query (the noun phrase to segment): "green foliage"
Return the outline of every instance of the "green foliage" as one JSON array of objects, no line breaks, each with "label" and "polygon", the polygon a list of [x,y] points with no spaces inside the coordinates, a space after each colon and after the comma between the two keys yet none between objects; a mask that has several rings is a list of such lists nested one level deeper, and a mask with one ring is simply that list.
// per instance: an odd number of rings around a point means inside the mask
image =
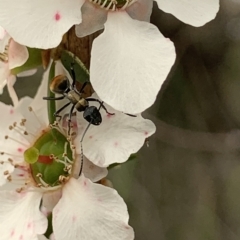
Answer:
[{"label": "green foliage", "polygon": [[14,75],[16,75],[22,72],[37,68],[38,67],[42,65],[42,60],[41,51],[42,51],[41,49],[31,48],[26,48],[28,49],[29,57],[27,61],[21,66],[15,68],[11,70],[11,73]]},{"label": "green foliage", "polygon": [[77,57],[72,53],[66,50],[62,52],[61,57],[61,61],[64,67],[66,68],[70,75],[71,75],[71,66],[72,64],[76,77],[76,81],[80,82],[81,83],[85,83],[83,82],[89,81],[89,72],[85,66],[78,57]]}]

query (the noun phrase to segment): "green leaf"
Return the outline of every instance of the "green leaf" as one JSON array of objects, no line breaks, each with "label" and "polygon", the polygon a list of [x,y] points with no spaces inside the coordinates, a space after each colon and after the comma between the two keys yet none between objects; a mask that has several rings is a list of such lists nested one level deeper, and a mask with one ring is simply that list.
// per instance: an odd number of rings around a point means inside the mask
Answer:
[{"label": "green leaf", "polygon": [[42,60],[41,51],[42,51],[41,49],[31,48],[26,48],[28,49],[29,57],[27,61],[21,66],[15,68],[11,70],[11,72],[13,75],[17,75],[19,73],[33,69],[34,69],[42,65]]},{"label": "green leaf", "polygon": [[[115,167],[120,165],[120,166],[125,163],[113,163],[115,164],[111,164],[108,168],[108,170],[109,170]],[[137,154],[135,153],[136,154],[131,154],[127,161],[128,162],[133,160],[137,158]]]},{"label": "green leaf", "polygon": [[71,70],[71,66],[73,63],[73,67],[75,74],[77,83],[78,82],[83,83],[87,81],[89,81],[89,72],[88,70],[78,57],[76,56],[72,53],[66,50],[64,50],[61,55],[61,61],[63,65],[72,77]]},{"label": "green leaf", "polygon": [[[55,100],[49,100],[47,101],[48,115],[49,122],[50,124],[54,123],[55,119],[56,119],[54,115],[54,114],[56,111],[56,107]],[[46,94],[50,97],[55,97],[55,94],[52,92],[51,92],[49,87],[52,81],[55,76],[55,62],[53,62],[50,68],[48,79],[48,94]]]}]

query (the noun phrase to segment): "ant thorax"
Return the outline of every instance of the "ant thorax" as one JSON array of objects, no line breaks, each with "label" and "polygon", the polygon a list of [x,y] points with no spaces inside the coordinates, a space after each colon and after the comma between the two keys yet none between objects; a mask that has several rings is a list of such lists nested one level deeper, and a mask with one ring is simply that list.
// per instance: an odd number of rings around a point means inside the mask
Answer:
[{"label": "ant thorax", "polygon": [[75,104],[81,100],[79,99],[82,99],[80,95],[74,90],[70,90],[66,95],[66,98],[70,100],[71,103]]}]

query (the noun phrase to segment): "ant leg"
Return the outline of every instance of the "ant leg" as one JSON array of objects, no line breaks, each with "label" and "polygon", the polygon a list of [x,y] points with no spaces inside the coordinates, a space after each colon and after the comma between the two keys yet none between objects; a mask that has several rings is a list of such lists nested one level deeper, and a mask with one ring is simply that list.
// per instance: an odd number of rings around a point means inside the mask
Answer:
[{"label": "ant leg", "polygon": [[137,116],[132,114],[124,113],[124,114],[129,116],[132,117],[137,117]]},{"label": "ant leg", "polygon": [[79,177],[81,175],[83,168],[83,148],[82,143],[86,133],[89,128],[91,124],[91,121],[90,121],[83,133],[82,137],[80,141],[81,151],[81,167],[79,173]]},{"label": "ant leg", "polygon": [[70,113],[69,111],[68,122],[68,137],[70,135],[71,125],[71,120],[74,109],[76,104],[72,104],[74,105],[71,107]]},{"label": "ant leg", "polygon": [[[79,172],[79,176],[81,175],[83,168],[83,148],[82,143],[86,133],[92,123],[92,121],[90,121],[83,133],[82,137],[80,141],[81,151],[81,167]],[[102,106],[103,108],[103,102],[99,101],[97,102],[100,102],[100,107],[99,105],[98,112],[101,108]]]},{"label": "ant leg", "polygon": [[116,115],[113,113],[108,112],[107,108],[104,106],[103,102],[97,99],[93,98],[86,98],[87,101],[92,101],[99,102],[100,103],[102,108],[104,109],[107,114],[112,115]]},{"label": "ant leg", "polygon": [[65,98],[65,96],[60,96],[62,97],[55,97],[57,98],[53,97],[43,97],[43,100],[61,100]]},{"label": "ant leg", "polygon": [[59,122],[61,119],[63,117],[58,114],[62,111],[72,103],[70,102],[66,104],[55,112],[54,115],[55,117],[59,117],[59,119],[60,117]]}]

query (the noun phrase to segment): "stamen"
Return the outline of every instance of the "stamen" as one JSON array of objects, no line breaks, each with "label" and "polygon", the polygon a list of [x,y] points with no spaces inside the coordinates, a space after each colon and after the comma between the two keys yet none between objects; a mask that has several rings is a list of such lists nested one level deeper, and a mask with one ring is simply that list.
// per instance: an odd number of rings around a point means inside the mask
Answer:
[{"label": "stamen", "polygon": [[9,130],[14,130],[19,134],[26,140],[29,142],[29,140],[24,136],[26,135],[28,135],[24,133],[26,132],[25,130],[22,134],[21,130],[22,132],[22,129],[18,127],[17,129],[16,124],[15,122],[13,126],[11,125],[9,126]]},{"label": "stamen", "polygon": [[11,140],[16,142],[26,147],[27,149],[28,145],[21,142],[13,138],[8,136],[7,134],[5,137],[6,141],[7,139],[11,139]]},{"label": "stamen", "polygon": [[0,152],[1,155],[7,155],[13,157],[21,157],[21,155],[16,155],[6,152]]},{"label": "stamen", "polygon": [[29,112],[32,112],[40,125],[40,126],[44,127],[42,126],[46,126],[45,125],[37,116],[35,112],[31,106],[28,107]]},{"label": "stamen", "polygon": [[46,183],[42,178],[42,174],[40,173],[39,172],[36,176],[38,179],[39,177],[39,180],[43,187],[44,187],[48,188],[49,186],[50,185]]},{"label": "stamen", "polygon": [[66,183],[69,178],[70,177],[68,177],[61,175],[59,177],[59,182],[62,183]]}]

